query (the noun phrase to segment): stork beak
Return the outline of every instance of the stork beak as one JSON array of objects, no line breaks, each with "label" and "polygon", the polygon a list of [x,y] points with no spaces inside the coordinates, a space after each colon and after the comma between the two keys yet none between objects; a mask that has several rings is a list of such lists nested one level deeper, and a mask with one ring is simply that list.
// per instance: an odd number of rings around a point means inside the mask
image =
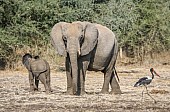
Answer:
[{"label": "stork beak", "polygon": [[157,71],[153,70],[153,73],[160,77],[156,72]]}]

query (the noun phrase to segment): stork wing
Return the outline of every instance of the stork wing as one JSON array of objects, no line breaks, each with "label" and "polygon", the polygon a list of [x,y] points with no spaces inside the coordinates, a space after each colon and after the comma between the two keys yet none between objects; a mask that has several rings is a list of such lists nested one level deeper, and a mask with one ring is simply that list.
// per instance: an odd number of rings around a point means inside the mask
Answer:
[{"label": "stork wing", "polygon": [[140,78],[135,84],[134,87],[136,87],[142,85],[142,82],[148,79],[147,77],[142,77],[144,78]]}]

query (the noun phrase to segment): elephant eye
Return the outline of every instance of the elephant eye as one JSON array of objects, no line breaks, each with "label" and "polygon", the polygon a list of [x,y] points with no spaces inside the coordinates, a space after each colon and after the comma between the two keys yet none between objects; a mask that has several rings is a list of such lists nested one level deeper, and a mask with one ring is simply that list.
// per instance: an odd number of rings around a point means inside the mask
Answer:
[{"label": "elephant eye", "polygon": [[62,37],[66,48],[67,48],[67,38],[68,37],[64,36]]},{"label": "elephant eye", "polygon": [[83,35],[81,35],[80,38],[80,42],[82,42],[84,38],[83,39]]},{"label": "elephant eye", "polygon": [[66,41],[67,39],[67,37],[65,36],[63,36],[63,40]]}]

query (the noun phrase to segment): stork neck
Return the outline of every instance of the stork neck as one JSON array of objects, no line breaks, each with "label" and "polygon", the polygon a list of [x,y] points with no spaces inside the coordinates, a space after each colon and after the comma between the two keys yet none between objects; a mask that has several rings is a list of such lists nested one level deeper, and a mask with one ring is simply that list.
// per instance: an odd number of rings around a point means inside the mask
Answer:
[{"label": "stork neck", "polygon": [[151,72],[152,76],[152,80],[154,78],[154,74],[155,73]]}]

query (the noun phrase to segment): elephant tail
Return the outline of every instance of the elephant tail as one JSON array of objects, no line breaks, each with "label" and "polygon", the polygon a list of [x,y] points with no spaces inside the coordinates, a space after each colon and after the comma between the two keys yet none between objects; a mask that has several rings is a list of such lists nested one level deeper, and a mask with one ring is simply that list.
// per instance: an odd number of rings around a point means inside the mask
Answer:
[{"label": "elephant tail", "polygon": [[39,80],[39,76],[43,73],[47,72],[47,70],[43,70],[45,71],[36,71],[32,72],[37,80]]},{"label": "elephant tail", "polygon": [[118,43],[116,37],[115,39],[114,47],[113,50],[114,48],[113,56],[112,60],[111,60],[113,64],[113,71],[117,78],[118,82],[120,82],[119,77],[116,70],[115,66],[118,54]]},{"label": "elephant tail", "polygon": [[119,77],[116,70],[115,65],[114,67],[114,72],[117,78],[118,82],[120,82]]}]

